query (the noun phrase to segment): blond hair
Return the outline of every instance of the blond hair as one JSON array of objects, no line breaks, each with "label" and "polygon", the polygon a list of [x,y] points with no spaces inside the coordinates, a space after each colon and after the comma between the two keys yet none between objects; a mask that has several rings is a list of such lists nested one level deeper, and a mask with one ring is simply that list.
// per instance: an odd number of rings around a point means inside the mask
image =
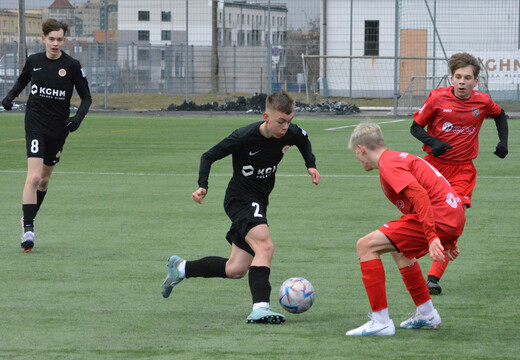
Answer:
[{"label": "blond hair", "polygon": [[371,150],[386,146],[384,140],[381,128],[377,124],[370,122],[365,122],[358,124],[351,134],[349,142],[349,149],[353,151],[359,146],[357,145],[362,145],[368,149]]}]

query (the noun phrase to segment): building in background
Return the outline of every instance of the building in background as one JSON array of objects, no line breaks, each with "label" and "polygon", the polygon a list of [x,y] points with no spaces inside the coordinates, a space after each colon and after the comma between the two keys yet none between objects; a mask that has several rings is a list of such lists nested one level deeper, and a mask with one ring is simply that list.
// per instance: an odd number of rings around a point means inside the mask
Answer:
[{"label": "building in background", "polygon": [[[0,10],[0,49],[8,45],[12,45],[19,40],[18,17],[18,10]],[[25,22],[26,42],[28,47],[34,46],[41,42],[42,28],[41,29],[42,19],[42,13],[38,10],[26,10],[25,15]]]},{"label": "building in background", "polygon": [[56,0],[48,7],[42,8],[42,19],[52,18],[67,23],[69,26],[67,33],[65,35],[68,37],[74,36],[75,32],[75,27],[76,23],[75,18],[75,7],[67,0]]},{"label": "building in background", "polygon": [[[476,2],[472,0],[438,0],[431,2],[420,0],[400,0],[397,9],[394,1],[380,0],[327,0],[322,13],[321,44],[320,54],[324,56],[368,56],[370,61],[321,58],[319,78],[327,80],[329,95],[348,96],[352,89],[353,96],[388,97],[395,96],[396,90],[401,97],[407,90],[420,91],[423,98],[418,100],[419,106],[432,88],[445,84],[449,76],[446,61],[433,61],[426,58],[448,58],[456,52],[468,52],[481,59],[483,70],[480,75],[479,90],[489,92],[495,98],[518,96],[520,80],[519,0],[486,1]],[[383,59],[397,55],[401,57],[412,57],[423,58],[418,60],[401,59],[396,70],[394,60]],[[469,14],[458,19],[454,21],[453,14]],[[326,89],[322,86],[321,93]]]},{"label": "building in background", "polygon": [[[287,37],[287,7],[283,4],[271,5],[269,13],[268,5],[242,1],[219,1],[215,3],[205,0],[189,0],[188,5],[188,39],[186,39],[186,0],[152,0],[146,1],[127,0],[118,2],[118,63],[129,77],[135,74],[136,79],[129,79],[129,82],[137,82],[139,88],[148,88],[148,84],[155,86],[162,92],[185,92],[185,76],[189,77],[189,92],[212,92],[211,83],[212,57],[218,56],[218,75],[219,91],[232,92],[252,92],[264,86],[265,76],[268,72],[266,60],[267,43],[272,44],[283,52]],[[282,75],[285,63],[282,54],[274,68],[274,79],[279,79]],[[215,10],[216,22],[211,21]],[[217,35],[215,44],[213,38],[214,30]],[[268,30],[270,21],[271,34]],[[218,48],[216,55],[214,49]]]}]

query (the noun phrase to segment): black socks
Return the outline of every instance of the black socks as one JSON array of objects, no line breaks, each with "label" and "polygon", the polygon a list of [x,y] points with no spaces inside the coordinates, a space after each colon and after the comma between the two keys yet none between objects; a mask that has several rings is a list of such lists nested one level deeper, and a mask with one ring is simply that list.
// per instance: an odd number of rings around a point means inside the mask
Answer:
[{"label": "black socks", "polygon": [[228,259],[220,257],[214,256],[209,256],[198,260],[192,261],[186,261],[185,272],[186,278],[193,277],[199,277],[210,278],[217,277],[226,278],[225,267]]}]

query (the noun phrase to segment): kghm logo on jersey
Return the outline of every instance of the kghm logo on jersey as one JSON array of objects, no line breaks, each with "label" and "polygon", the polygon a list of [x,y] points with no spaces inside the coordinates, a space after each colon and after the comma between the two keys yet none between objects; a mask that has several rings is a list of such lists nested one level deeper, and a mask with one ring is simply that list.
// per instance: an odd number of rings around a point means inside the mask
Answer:
[{"label": "kghm logo on jersey", "polygon": [[472,111],[473,116],[476,117],[479,115],[479,109],[477,108],[473,108]]},{"label": "kghm logo on jersey", "polygon": [[242,167],[242,174],[246,177],[248,177],[253,175],[258,179],[264,179],[271,176],[272,175],[276,172],[277,168],[277,166],[269,167],[261,169],[257,169],[256,172],[254,167],[250,165],[247,165]]},{"label": "kghm logo on jersey", "polygon": [[66,94],[66,90],[62,90],[43,87],[38,87],[38,85],[34,83],[31,87],[31,94],[33,95],[37,95],[40,97],[59,100],[65,100]]}]

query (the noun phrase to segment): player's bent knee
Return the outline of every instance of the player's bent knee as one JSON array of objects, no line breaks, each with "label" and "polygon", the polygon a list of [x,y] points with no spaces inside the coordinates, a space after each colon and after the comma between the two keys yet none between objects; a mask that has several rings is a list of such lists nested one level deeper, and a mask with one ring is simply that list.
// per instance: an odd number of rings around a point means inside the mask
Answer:
[{"label": "player's bent knee", "polygon": [[39,186],[42,180],[42,177],[39,175],[33,175],[28,177],[26,183],[31,186],[35,188]]},{"label": "player's bent knee", "polygon": [[232,279],[240,279],[244,277],[247,273],[249,269],[242,266],[236,266],[230,265],[228,264],[230,263],[226,264],[226,277]]},{"label": "player's bent knee", "polygon": [[226,268],[226,274],[227,278],[234,279],[240,279],[244,277],[247,272],[248,271],[228,271]]},{"label": "player's bent knee", "polygon": [[49,183],[50,178],[48,177],[42,177],[39,183],[39,190],[43,191],[47,190]]},{"label": "player's bent knee", "polygon": [[358,256],[359,257],[361,257],[367,253],[370,249],[370,239],[369,235],[366,235],[358,240],[356,244],[356,248]]}]

